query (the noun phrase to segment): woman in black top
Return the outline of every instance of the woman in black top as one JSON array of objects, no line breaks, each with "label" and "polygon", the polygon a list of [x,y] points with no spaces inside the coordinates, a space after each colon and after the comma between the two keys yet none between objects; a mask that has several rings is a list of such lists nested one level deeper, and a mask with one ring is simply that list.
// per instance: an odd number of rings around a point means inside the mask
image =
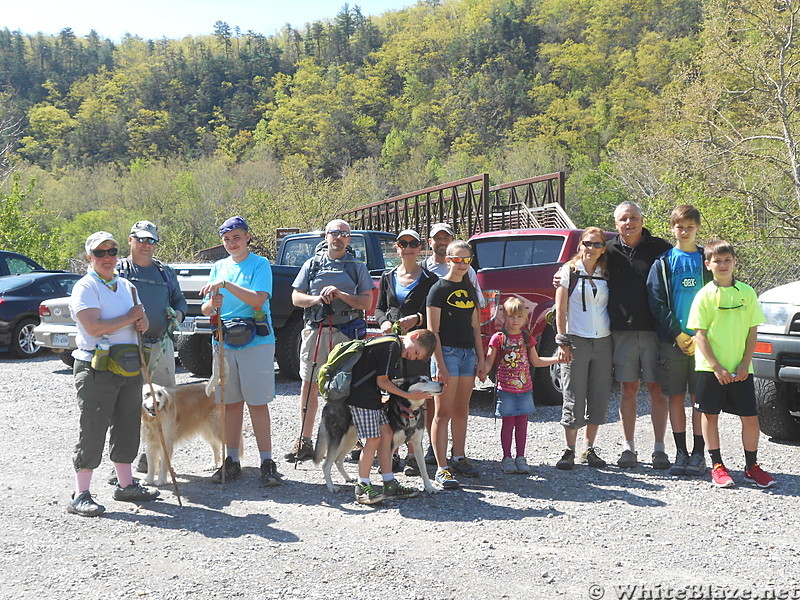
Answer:
[{"label": "woman in black top", "polygon": [[[402,262],[396,267],[386,270],[381,277],[378,299],[375,310],[375,316],[378,324],[384,334],[392,333],[394,327],[400,330],[396,333],[404,334],[411,330],[424,328],[426,324],[426,299],[429,291],[439,278],[418,263],[422,243],[420,235],[416,231],[408,229],[400,232],[396,239],[396,247]],[[406,375],[430,375],[430,361],[410,361],[406,362]],[[406,475],[419,475],[419,469],[415,454],[415,449],[409,444],[406,459]],[[426,401],[425,421],[430,440],[430,428],[433,417],[433,400]],[[399,471],[401,467],[399,455],[393,456],[393,470]]]},{"label": "woman in black top", "polygon": [[[465,241],[457,240],[448,245],[446,258],[449,268],[447,275],[434,285],[427,298],[427,316],[429,329],[435,333],[438,341],[432,367],[435,378],[446,385],[444,392],[435,398],[435,411],[431,433],[438,468],[435,479],[445,488],[456,488],[460,485],[453,475],[453,471],[468,477],[477,477],[480,471],[465,457],[465,446],[470,397],[474,384],[475,374],[483,381],[486,376],[480,329],[479,304],[476,292],[466,276],[472,259],[470,246]],[[448,468],[447,455],[448,425],[451,429],[453,444],[453,454]]]}]

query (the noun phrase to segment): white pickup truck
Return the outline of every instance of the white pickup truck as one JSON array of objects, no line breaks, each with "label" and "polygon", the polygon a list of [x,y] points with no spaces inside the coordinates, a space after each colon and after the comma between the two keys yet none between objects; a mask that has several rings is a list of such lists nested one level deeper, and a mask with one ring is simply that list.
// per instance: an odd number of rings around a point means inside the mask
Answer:
[{"label": "white pickup truck", "polygon": [[757,343],[753,361],[760,428],[764,434],[776,439],[795,441],[800,440],[800,281],[767,290],[759,298],[766,320],[758,329]]}]

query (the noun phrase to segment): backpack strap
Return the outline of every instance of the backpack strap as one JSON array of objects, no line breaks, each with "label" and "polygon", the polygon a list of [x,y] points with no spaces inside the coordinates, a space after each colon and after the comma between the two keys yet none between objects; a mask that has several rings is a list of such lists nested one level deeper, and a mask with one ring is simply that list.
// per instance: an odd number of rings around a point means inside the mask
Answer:
[{"label": "backpack strap", "polygon": [[[387,334],[387,335],[372,339],[365,342],[362,349],[368,345],[375,345],[379,343],[385,343],[387,340],[396,342],[399,347],[400,343],[399,336],[392,334]],[[367,374],[352,385],[350,389],[360,386],[372,377],[377,374],[377,369],[374,369]]]},{"label": "backpack strap", "polygon": [[[160,274],[167,288],[170,299],[175,289],[175,283],[168,274],[162,262],[156,259],[152,259],[152,260]],[[131,262],[129,257],[125,257],[117,260],[117,269],[120,277],[130,280]],[[143,280],[146,281],[153,281],[151,280]]]}]

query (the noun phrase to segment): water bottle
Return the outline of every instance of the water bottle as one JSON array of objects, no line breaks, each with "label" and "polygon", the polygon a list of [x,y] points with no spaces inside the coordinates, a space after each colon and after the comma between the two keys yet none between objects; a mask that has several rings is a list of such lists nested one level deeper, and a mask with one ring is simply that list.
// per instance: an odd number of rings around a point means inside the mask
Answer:
[{"label": "water bottle", "polygon": [[110,350],[111,345],[107,337],[104,337],[97,343],[91,363],[92,368],[97,371],[108,371]]},{"label": "water bottle", "polygon": [[254,311],[254,319],[256,330],[256,334],[260,336],[267,336],[270,332],[269,325],[267,321],[266,314],[261,308]]}]

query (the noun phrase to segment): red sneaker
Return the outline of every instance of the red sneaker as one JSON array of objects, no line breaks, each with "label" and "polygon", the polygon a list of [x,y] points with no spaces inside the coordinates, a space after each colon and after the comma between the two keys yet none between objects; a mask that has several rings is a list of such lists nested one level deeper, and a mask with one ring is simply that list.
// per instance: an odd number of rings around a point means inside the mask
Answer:
[{"label": "red sneaker", "polygon": [[746,480],[755,484],[761,488],[768,488],[773,486],[776,482],[774,478],[763,470],[758,464],[754,464],[750,470],[746,470],[744,476]]},{"label": "red sneaker", "polygon": [[735,487],[735,482],[731,477],[726,467],[721,463],[715,463],[711,471],[712,482],[715,486],[724,488]]}]

